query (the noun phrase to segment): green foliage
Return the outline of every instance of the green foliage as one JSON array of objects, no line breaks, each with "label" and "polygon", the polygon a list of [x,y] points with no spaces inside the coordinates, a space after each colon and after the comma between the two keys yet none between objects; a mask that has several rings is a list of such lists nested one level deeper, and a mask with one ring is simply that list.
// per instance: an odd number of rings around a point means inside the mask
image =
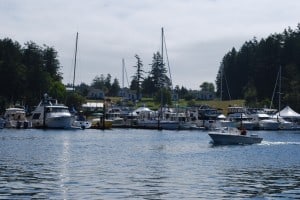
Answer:
[{"label": "green foliage", "polygon": [[203,82],[200,86],[201,90],[207,92],[215,92],[215,88],[213,83]]},{"label": "green foliage", "polygon": [[142,83],[142,92],[144,97],[152,97],[156,90],[156,88],[153,81],[152,80],[152,79],[149,75],[147,78],[146,77]]},{"label": "green foliage", "polygon": [[172,103],[171,92],[166,88],[161,88],[161,90],[156,93],[154,99],[155,102],[160,104],[164,106],[165,105],[172,105]]},{"label": "green foliage", "polygon": [[110,96],[118,96],[118,94],[120,90],[120,85],[118,79],[115,78],[110,88],[109,93]]},{"label": "green foliage", "polygon": [[187,106],[192,107],[197,105],[195,100],[193,99],[192,99],[187,102]]},{"label": "green foliage", "polygon": [[78,112],[79,110],[80,109],[82,104],[86,101],[84,97],[83,97],[79,94],[75,92],[71,92],[66,95],[66,105],[70,108],[75,108]]},{"label": "green foliage", "polygon": [[14,104],[17,102],[31,106],[36,105],[40,100],[43,94],[51,90],[62,97],[65,90],[61,82],[62,79],[60,71],[60,65],[57,57],[57,53],[54,48],[44,45],[42,48],[33,42],[27,42],[23,48],[18,42],[14,42],[10,39],[6,38],[1,40],[0,41],[0,99],[2,100],[1,109],[8,104]]},{"label": "green foliage", "polygon": [[66,89],[64,85],[59,81],[55,81],[54,83],[53,81],[49,89],[49,93],[47,93],[51,96],[55,97],[59,102],[63,102],[65,100],[66,96]]},{"label": "green foliage", "polygon": [[117,95],[120,89],[119,81],[115,78],[112,84],[111,82],[112,76],[109,74],[108,73],[106,77],[102,74],[99,76],[97,75],[93,80],[91,87],[102,90],[107,96]]},{"label": "green foliage", "polygon": [[161,87],[168,88],[170,89],[171,84],[170,80],[166,74],[167,72],[167,70],[161,56],[159,52],[158,52],[154,54],[152,59],[151,70],[149,76],[150,79],[154,87],[154,91],[148,91],[151,92],[153,94],[159,91]]},{"label": "green foliage", "polygon": [[249,82],[247,86],[245,87],[244,92],[244,98],[246,102],[246,105],[250,107],[256,107],[254,106],[257,102],[257,92],[253,82]]},{"label": "green foliage", "polygon": [[89,91],[90,86],[84,83],[82,83],[76,87],[75,90],[76,92],[82,96],[87,96]]},{"label": "green foliage", "polygon": [[[297,103],[297,94],[300,93],[300,39],[300,25],[298,25],[297,29],[293,30],[289,28],[280,34],[273,34],[264,39],[257,41],[256,38],[246,42],[242,46],[238,51],[234,48],[224,56],[219,69],[216,80],[217,90],[217,94],[220,96],[222,90],[223,99],[237,99],[246,98],[247,104],[259,104],[266,99],[271,99],[276,82],[279,66],[282,66],[282,86],[281,91],[283,92],[282,104],[287,105],[288,104],[299,111],[299,100]],[[274,103],[276,108],[278,101]],[[223,83],[220,89],[221,83]]]},{"label": "green foliage", "polygon": [[137,91],[137,97],[140,101],[141,95],[141,84],[144,79],[144,74],[143,76],[144,71],[143,68],[143,64],[139,56],[137,55],[135,55],[135,57],[137,60],[136,66],[133,66],[136,68],[136,72],[134,76],[133,77],[133,81],[130,83],[132,83],[130,88]]}]

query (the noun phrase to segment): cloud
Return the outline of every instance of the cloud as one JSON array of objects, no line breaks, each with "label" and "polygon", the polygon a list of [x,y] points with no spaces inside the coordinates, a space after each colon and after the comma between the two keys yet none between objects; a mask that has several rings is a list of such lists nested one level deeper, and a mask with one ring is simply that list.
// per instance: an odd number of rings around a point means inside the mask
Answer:
[{"label": "cloud", "polygon": [[45,44],[52,46],[58,51],[65,83],[71,82],[73,65],[76,32],[79,32],[79,47],[76,83],[84,82],[89,84],[96,75],[109,73],[121,81],[122,58],[125,58],[127,71],[129,77],[133,75],[135,62],[134,54],[138,54],[142,59],[145,70],[149,69],[153,53],[161,49],[161,27],[164,27],[173,80],[174,85],[182,85],[188,88],[197,89],[201,83],[205,81],[214,82],[222,57],[234,46],[238,49],[246,41],[251,39],[255,36],[259,39],[275,32],[281,32],[289,26],[293,27],[297,25],[299,1],[295,0],[286,1],[278,0],[247,0],[243,1],[233,0],[166,0],[162,1],[154,0],[100,0],[78,1],[54,0],[48,1],[28,0],[24,1],[18,0],[2,0],[0,9],[1,27],[0,38],[9,37],[23,44],[28,41],[33,41],[40,45]]}]

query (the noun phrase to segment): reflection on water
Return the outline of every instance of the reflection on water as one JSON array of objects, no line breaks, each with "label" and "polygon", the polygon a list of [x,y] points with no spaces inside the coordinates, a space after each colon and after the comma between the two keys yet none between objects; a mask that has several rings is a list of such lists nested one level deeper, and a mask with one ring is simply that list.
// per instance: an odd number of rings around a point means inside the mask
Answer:
[{"label": "reflection on water", "polygon": [[225,197],[231,198],[236,197],[240,198],[263,197],[267,196],[271,198],[286,198],[295,199],[299,198],[300,188],[300,170],[296,168],[284,169],[263,169],[233,169],[222,172],[219,174],[224,178],[220,182],[220,188],[226,195]]},{"label": "reflection on water", "polygon": [[260,198],[264,199],[289,198],[293,199],[300,198],[300,159],[299,155],[300,134],[293,134],[261,133],[264,138],[264,143],[257,145],[228,146],[212,147],[209,143],[210,139],[206,132],[194,132],[190,131],[118,130],[109,131],[87,130],[74,132],[66,131],[54,131],[32,130],[21,131],[11,130],[2,130],[0,134],[0,199],[200,199],[223,199]]}]

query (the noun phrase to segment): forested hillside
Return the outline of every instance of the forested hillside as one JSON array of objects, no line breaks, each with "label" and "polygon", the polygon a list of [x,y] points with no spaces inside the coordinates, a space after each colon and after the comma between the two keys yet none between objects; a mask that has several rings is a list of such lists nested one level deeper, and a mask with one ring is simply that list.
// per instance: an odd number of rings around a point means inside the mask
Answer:
[{"label": "forested hillside", "polygon": [[249,106],[269,106],[273,95],[274,87],[275,89],[273,104],[277,109],[278,101],[279,82],[278,80],[276,89],[275,85],[280,67],[282,68],[281,79],[281,105],[288,105],[299,112],[300,110],[300,23],[294,31],[290,28],[286,29],[281,33],[276,33],[264,38],[259,41],[255,38],[249,41],[245,42],[239,50],[233,48],[224,56],[219,69],[216,80],[217,92],[221,97],[221,90],[223,100],[234,99],[245,99]]}]

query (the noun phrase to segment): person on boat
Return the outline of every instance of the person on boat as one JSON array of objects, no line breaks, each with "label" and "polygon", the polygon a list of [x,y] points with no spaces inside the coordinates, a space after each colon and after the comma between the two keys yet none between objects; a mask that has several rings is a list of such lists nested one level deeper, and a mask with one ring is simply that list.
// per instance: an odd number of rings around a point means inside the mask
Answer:
[{"label": "person on boat", "polygon": [[86,117],[84,115],[83,111],[80,111],[77,119],[79,121],[86,121]]},{"label": "person on boat", "polygon": [[247,133],[246,129],[244,128],[246,127],[241,127],[240,134],[242,135],[246,135]]}]

